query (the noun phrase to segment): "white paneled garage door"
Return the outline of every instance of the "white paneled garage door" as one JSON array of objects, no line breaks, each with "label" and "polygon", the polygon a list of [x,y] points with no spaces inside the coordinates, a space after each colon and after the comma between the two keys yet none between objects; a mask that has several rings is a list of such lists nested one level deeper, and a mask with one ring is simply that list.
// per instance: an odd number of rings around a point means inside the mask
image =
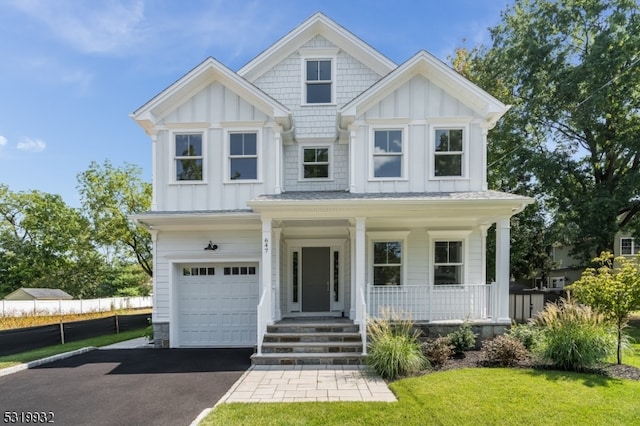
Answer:
[{"label": "white paneled garage door", "polygon": [[178,272],[178,292],[179,306],[178,329],[180,346],[203,347],[244,347],[256,345],[257,321],[257,310],[259,287],[259,277],[257,263],[233,263],[217,264],[190,264],[180,265]]}]

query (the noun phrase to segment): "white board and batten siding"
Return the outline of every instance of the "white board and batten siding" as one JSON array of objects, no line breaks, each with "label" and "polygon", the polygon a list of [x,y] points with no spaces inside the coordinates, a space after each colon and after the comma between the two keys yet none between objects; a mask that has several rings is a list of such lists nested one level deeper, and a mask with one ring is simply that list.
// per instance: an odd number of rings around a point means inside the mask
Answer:
[{"label": "white board and batten siding", "polygon": [[[248,347],[256,344],[257,307],[259,294],[260,270],[260,230],[215,230],[194,232],[164,232],[157,237],[157,257],[163,261],[158,262],[155,278],[155,300],[154,321],[170,323],[171,347]],[[214,252],[203,250],[210,240],[219,246]]]},{"label": "white board and batten siding", "polygon": [[[264,193],[272,193],[275,186],[275,174],[271,167],[275,162],[275,139],[272,120],[265,114],[219,83],[213,82],[166,116],[159,125],[161,129],[157,136],[155,161],[156,210],[163,211],[223,210],[246,209],[246,201]],[[229,132],[258,132],[258,179],[254,181],[233,181],[228,178],[228,133]],[[198,132],[203,134],[203,181],[177,182],[175,178],[175,155],[174,134],[181,133]]]}]

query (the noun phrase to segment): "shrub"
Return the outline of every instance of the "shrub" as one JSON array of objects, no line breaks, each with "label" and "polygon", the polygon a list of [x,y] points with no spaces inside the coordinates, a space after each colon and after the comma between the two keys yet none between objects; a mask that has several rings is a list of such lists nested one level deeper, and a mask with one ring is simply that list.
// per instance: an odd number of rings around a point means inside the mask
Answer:
[{"label": "shrub", "polygon": [[448,334],[447,336],[450,340],[452,345],[454,346],[454,350],[455,354],[461,354],[465,352],[474,348],[476,340],[477,335],[472,331],[472,327],[470,321],[465,321],[458,329]]},{"label": "shrub", "polygon": [[149,342],[153,342],[154,338],[153,326],[151,317],[147,318],[148,325],[145,329],[143,333],[143,337],[145,337]]},{"label": "shrub", "polygon": [[486,360],[492,364],[502,366],[513,366],[518,364],[518,362],[526,360],[528,357],[528,352],[527,350],[520,340],[510,335],[500,335],[491,340],[485,341],[482,346],[481,350],[483,353]]},{"label": "shrub", "polygon": [[560,299],[558,303],[548,303],[535,322],[542,327],[539,344],[534,347],[534,353],[543,361],[548,362],[556,368],[573,371],[583,371],[593,367],[602,362],[616,351],[616,343],[615,330],[607,323],[602,315],[594,312],[590,307],[577,304],[568,299]]},{"label": "shrub", "polygon": [[426,342],[422,344],[422,352],[430,363],[436,365],[443,365],[454,353],[454,348],[448,336],[441,336]]},{"label": "shrub", "polygon": [[414,330],[412,321],[384,313],[383,318],[370,321],[367,326],[368,340],[368,349],[367,364],[385,379],[390,379],[416,372],[428,366],[428,362],[421,351],[419,340],[420,331]]},{"label": "shrub", "polygon": [[521,342],[526,349],[530,351],[533,348],[540,337],[540,331],[538,327],[532,323],[526,323],[524,324],[513,324],[509,330],[508,335],[516,339]]}]

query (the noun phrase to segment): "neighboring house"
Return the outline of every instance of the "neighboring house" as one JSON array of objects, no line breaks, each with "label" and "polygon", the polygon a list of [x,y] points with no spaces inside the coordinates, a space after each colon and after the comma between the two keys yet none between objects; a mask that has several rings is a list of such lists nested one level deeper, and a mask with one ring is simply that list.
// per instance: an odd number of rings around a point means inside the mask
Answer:
[{"label": "neighboring house", "polygon": [[73,300],[72,296],[60,289],[42,288],[21,288],[10,293],[3,298],[6,300]]},{"label": "neighboring house", "polygon": [[617,232],[614,243],[614,254],[616,258],[620,256],[628,258],[633,258],[637,257],[640,253],[640,241],[634,238],[631,233]]},{"label": "neighboring house", "polygon": [[542,289],[561,290],[575,281],[580,278],[584,270],[584,266],[581,261],[570,254],[573,246],[557,243],[552,246],[551,253],[551,259],[554,265],[553,269],[549,273],[545,283],[541,279],[536,282],[536,287]]},{"label": "neighboring house", "polygon": [[[153,199],[151,211],[133,218],[151,232],[154,244],[153,325],[157,346],[184,347],[256,346],[259,353],[268,326],[284,318],[341,317],[353,320],[362,334],[367,318],[390,306],[421,322],[470,320],[502,328],[511,323],[508,310],[510,218],[531,202],[530,198],[487,190],[487,133],[509,108],[423,50],[399,66],[326,16],[318,12],[236,72],[209,57],[131,115],[152,139]],[[486,285],[486,230],[497,223],[496,284]]]}]

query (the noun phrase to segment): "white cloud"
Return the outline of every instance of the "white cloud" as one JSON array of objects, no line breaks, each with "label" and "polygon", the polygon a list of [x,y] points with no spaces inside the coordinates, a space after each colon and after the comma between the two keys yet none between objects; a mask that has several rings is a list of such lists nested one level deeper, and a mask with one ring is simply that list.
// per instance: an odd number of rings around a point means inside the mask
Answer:
[{"label": "white cloud", "polygon": [[80,51],[87,53],[120,53],[140,41],[140,37],[144,30],[142,26],[144,19],[144,2],[140,0],[131,2],[112,0],[104,2],[91,1],[87,2],[80,2],[72,0],[18,0],[13,2],[13,6],[45,26],[57,37]]},{"label": "white cloud", "polygon": [[7,138],[1,135],[0,136],[0,148],[6,146],[8,141]]},{"label": "white cloud", "polygon": [[46,148],[46,143],[39,139],[35,139],[27,137],[23,137],[17,144],[17,149],[22,151],[33,152],[43,152]]}]

